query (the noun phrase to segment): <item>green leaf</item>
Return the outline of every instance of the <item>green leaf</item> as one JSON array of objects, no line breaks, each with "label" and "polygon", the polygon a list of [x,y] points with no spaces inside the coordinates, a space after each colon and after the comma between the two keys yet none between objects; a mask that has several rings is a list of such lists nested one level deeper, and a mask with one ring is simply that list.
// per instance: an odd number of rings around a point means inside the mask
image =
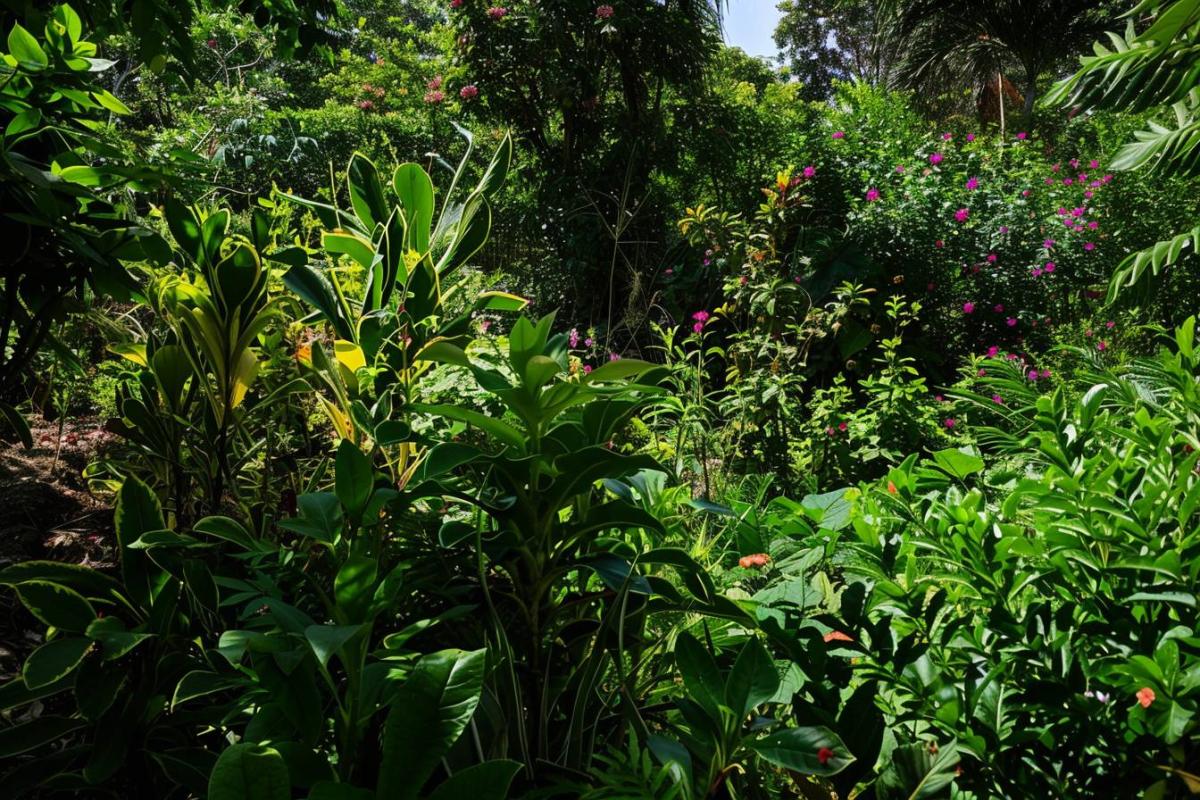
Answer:
[{"label": "green leaf", "polygon": [[7,421],[10,426],[17,434],[26,449],[31,449],[33,445],[32,433],[29,424],[20,413],[12,406],[4,402],[0,402],[0,417]]},{"label": "green leaf", "polygon": [[154,595],[161,585],[162,575],[146,554],[129,547],[147,532],[166,529],[158,500],[151,490],[137,478],[129,477],[122,485],[117,495],[114,522],[119,546],[122,575],[125,588],[135,603],[144,608],[150,608]]},{"label": "green leaf", "polygon": [[584,378],[584,382],[593,384],[606,382],[626,380],[641,374],[653,368],[653,364],[635,359],[627,359],[623,358],[615,361],[610,361],[595,369]]},{"label": "green leaf", "polygon": [[347,439],[343,439],[338,446],[335,464],[335,487],[337,498],[352,518],[358,518],[365,507],[373,487],[373,470],[369,458],[361,452],[357,446]]},{"label": "green leaf", "polygon": [[811,727],[789,728],[766,737],[748,742],[747,746],[770,763],[806,775],[831,776],[840,772],[855,760],[840,738],[826,727]]},{"label": "green leaf", "polygon": [[237,545],[244,550],[251,552],[269,552],[275,549],[268,544],[251,535],[242,524],[228,517],[220,516],[210,516],[202,519],[193,526],[193,531],[224,540]]},{"label": "green leaf", "polygon": [[419,164],[407,163],[398,166],[393,174],[392,184],[403,210],[405,223],[406,247],[423,254],[430,250],[430,233],[434,210],[434,188],[430,177]]},{"label": "green leaf", "polygon": [[40,646],[29,655],[22,669],[22,676],[28,689],[34,690],[47,686],[69,675],[83,660],[92,644],[89,639],[81,637],[55,638]]},{"label": "green leaf", "polygon": [[439,785],[433,793],[429,795],[428,800],[506,800],[511,782],[521,767],[520,763],[512,760],[491,760],[457,771],[448,779]]},{"label": "green leaf", "polygon": [[399,689],[384,727],[382,765],[380,769],[377,797],[381,800],[415,800],[421,788],[468,724],[479,701],[483,683],[486,650],[469,651],[447,650],[425,656],[417,664],[408,680]]},{"label": "green leaf", "polygon": [[21,601],[32,614],[46,624],[59,629],[79,633],[84,632],[96,617],[96,612],[88,600],[73,590],[60,584],[39,580],[32,580],[17,584],[14,588]]},{"label": "green leaf", "polygon": [[951,476],[961,480],[984,469],[985,463],[978,455],[963,449],[948,449],[933,453],[933,458],[936,465]]},{"label": "green leaf", "polygon": [[357,152],[352,155],[347,171],[347,184],[353,209],[364,229],[369,232],[377,225],[385,223],[388,217],[388,206],[376,167],[370,159]]},{"label": "green leaf", "polygon": [[717,664],[707,649],[694,637],[686,632],[678,637],[675,650],[675,660],[689,697],[699,703],[716,719],[720,718],[719,709],[725,699],[724,685]]},{"label": "green leaf", "polygon": [[358,618],[367,602],[371,599],[378,571],[378,562],[375,558],[351,555],[338,571],[334,583],[334,592],[337,605],[345,611],[348,619]]},{"label": "green leaf", "polygon": [[725,693],[725,704],[740,717],[746,716],[749,712],[775,695],[779,685],[779,677],[773,661],[760,640],[753,636],[746,642],[738,656],[726,682]]},{"label": "green leaf", "polygon": [[7,758],[27,752],[60,739],[72,732],[88,725],[86,719],[49,716],[42,716],[23,724],[0,729],[0,758]]},{"label": "green leaf", "polygon": [[226,748],[221,754],[213,768],[208,787],[208,800],[290,800],[292,795],[288,769],[280,753],[271,747],[255,743],[239,743]]},{"label": "green leaf", "polygon": [[280,521],[276,524],[287,530],[316,539],[331,546],[343,528],[342,506],[336,494],[325,492],[302,494],[298,499],[300,517]]},{"label": "green leaf", "polygon": [[46,68],[50,64],[47,55],[37,40],[23,27],[18,23],[14,23],[7,40],[9,52],[18,62],[21,67],[30,71],[39,71]]},{"label": "green leaf", "polygon": [[305,635],[318,661],[322,666],[326,665],[331,657],[336,653],[352,638],[363,630],[361,625],[313,625],[305,628]]},{"label": "green leaf", "polygon": [[221,674],[207,670],[193,670],[184,675],[176,686],[171,702],[172,713],[178,705],[192,699],[205,696],[229,689],[243,686],[247,683],[243,678]]},{"label": "green leaf", "polygon": [[108,91],[103,89],[92,92],[92,96],[106,109],[116,114],[123,115],[129,115],[133,113],[125,104]]},{"label": "green leaf", "polygon": [[127,631],[122,621],[115,617],[105,617],[94,620],[88,627],[85,635],[100,643],[104,650],[104,660],[109,661],[122,657],[144,641],[153,637],[153,634]]},{"label": "green leaf", "polygon": [[891,752],[891,760],[876,781],[876,790],[880,800],[918,800],[944,796],[943,791],[954,779],[959,757],[956,745],[952,743],[939,747],[934,754],[927,744],[918,742],[897,747]]}]

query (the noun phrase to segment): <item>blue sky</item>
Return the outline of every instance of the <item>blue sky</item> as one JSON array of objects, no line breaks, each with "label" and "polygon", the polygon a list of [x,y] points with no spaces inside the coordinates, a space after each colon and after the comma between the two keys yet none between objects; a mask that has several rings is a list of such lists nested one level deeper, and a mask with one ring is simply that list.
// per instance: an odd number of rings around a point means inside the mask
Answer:
[{"label": "blue sky", "polygon": [[750,55],[774,57],[777,51],[772,38],[780,13],[776,7],[778,0],[729,0],[724,14],[725,42],[730,45],[740,47]]}]

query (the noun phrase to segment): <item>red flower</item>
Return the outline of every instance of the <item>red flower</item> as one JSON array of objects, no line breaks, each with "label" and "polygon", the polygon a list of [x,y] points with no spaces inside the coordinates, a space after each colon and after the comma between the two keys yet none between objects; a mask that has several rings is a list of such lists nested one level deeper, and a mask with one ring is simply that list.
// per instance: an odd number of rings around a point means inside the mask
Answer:
[{"label": "red flower", "polygon": [[1142,687],[1136,694],[1137,701],[1143,708],[1147,708],[1153,703],[1156,698],[1155,692],[1149,687]]},{"label": "red flower", "polygon": [[739,566],[743,568],[749,568],[753,567],[758,568],[764,567],[769,563],[770,559],[769,554],[761,553],[744,556],[739,559]]},{"label": "red flower", "polygon": [[818,751],[817,756],[819,763],[823,766],[829,762],[834,755],[834,751],[827,747],[821,747]]}]

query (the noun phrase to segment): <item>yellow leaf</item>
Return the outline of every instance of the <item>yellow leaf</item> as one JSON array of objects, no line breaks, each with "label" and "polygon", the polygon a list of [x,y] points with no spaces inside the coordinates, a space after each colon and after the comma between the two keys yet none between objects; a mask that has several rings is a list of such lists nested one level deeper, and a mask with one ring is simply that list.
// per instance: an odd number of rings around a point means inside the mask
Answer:
[{"label": "yellow leaf", "polygon": [[337,361],[353,373],[366,366],[365,356],[361,348],[352,342],[344,340],[337,340],[334,344],[335,354]]}]

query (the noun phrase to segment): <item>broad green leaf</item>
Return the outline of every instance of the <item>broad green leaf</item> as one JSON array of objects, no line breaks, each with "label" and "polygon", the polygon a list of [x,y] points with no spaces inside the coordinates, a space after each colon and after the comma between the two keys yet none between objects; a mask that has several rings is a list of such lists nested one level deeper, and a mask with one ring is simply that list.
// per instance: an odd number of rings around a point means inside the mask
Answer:
[{"label": "broad green leaf", "polygon": [[323,666],[327,664],[330,658],[342,648],[349,640],[362,631],[362,625],[313,625],[305,628],[305,635],[319,663]]},{"label": "broad green leaf", "polygon": [[121,567],[125,588],[137,605],[148,608],[164,577],[145,553],[129,548],[145,533],[166,529],[159,503],[152,491],[136,477],[128,477],[117,494],[114,521],[120,552]]},{"label": "broad green leaf", "polygon": [[726,681],[725,692],[725,704],[740,717],[746,716],[753,709],[773,697],[779,687],[779,676],[773,661],[760,640],[756,637],[751,637],[743,646]]},{"label": "broad green leaf", "polygon": [[44,69],[50,64],[47,55],[35,37],[20,24],[14,22],[7,39],[9,53],[16,59],[20,67],[30,71],[39,71]]},{"label": "broad green leaf", "polygon": [[208,800],[291,800],[291,784],[287,767],[279,752],[270,746],[254,743],[238,743],[226,748],[221,754],[212,770],[208,787]]},{"label": "broad green leaf", "polygon": [[84,632],[96,617],[95,610],[89,601],[77,592],[63,585],[44,580],[31,580],[17,584],[14,588],[21,601],[32,614],[46,624],[59,629],[79,633]]},{"label": "broad green leaf", "polygon": [[961,480],[984,469],[985,463],[978,455],[959,449],[948,449],[933,453],[933,458],[936,465],[951,476]]},{"label": "broad green leaf", "polygon": [[840,772],[856,759],[836,734],[824,727],[801,727],[787,729],[771,735],[748,742],[747,746],[767,761],[778,766],[804,775],[831,776]]},{"label": "broad green leaf", "polygon": [[0,728],[0,758],[7,758],[27,752],[56,741],[73,732],[88,725],[87,719],[73,717],[42,716],[22,724]]},{"label": "broad green leaf", "polygon": [[340,443],[337,451],[335,463],[335,487],[338,500],[351,517],[357,518],[365,507],[373,488],[373,469],[369,458],[355,445],[349,439],[343,439]]},{"label": "broad green leaf", "polygon": [[428,800],[506,800],[510,784],[521,767],[520,763],[512,760],[491,760],[455,772],[450,778],[443,782],[429,795]]},{"label": "broad green leaf", "polygon": [[425,656],[417,664],[409,678],[399,689],[384,726],[382,765],[380,769],[377,797],[381,800],[415,800],[421,788],[468,724],[478,703],[482,689],[486,650],[468,651],[447,650]]},{"label": "broad green leaf", "polygon": [[933,752],[928,744],[918,742],[897,747],[892,752],[890,761],[877,780],[876,789],[881,800],[919,800],[944,796],[944,790],[954,779],[959,757],[956,745],[952,743],[940,746]]},{"label": "broad green leaf", "polygon": [[22,669],[22,676],[27,687],[34,690],[50,685],[68,675],[80,664],[92,645],[89,639],[81,637],[55,638],[40,646],[29,655]]}]

